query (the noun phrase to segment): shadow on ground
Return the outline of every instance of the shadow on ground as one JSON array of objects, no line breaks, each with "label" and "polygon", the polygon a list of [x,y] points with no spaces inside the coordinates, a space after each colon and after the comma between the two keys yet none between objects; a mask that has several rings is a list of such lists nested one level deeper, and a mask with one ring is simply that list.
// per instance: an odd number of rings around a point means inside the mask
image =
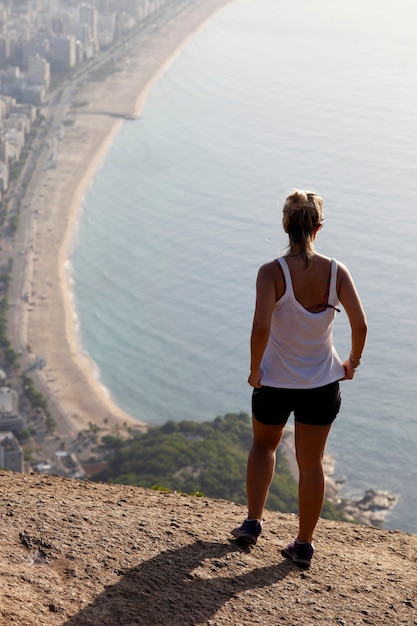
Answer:
[{"label": "shadow on ground", "polygon": [[[65,622],[64,626],[96,626],[100,625],[123,626],[194,626],[210,619],[229,600],[247,590],[271,585],[285,578],[292,568],[288,560],[269,567],[258,568],[234,577],[223,574],[222,569],[227,570],[227,557],[246,549],[241,547],[237,542],[223,543],[197,541],[179,549],[168,550],[130,570],[126,571],[117,583],[108,587],[89,605]],[[203,568],[200,575],[194,571],[201,566]]]}]

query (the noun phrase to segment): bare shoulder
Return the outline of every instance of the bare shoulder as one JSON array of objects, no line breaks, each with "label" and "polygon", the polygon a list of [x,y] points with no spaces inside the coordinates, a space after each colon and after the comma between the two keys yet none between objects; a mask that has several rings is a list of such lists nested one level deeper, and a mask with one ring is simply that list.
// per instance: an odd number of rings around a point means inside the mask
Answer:
[{"label": "bare shoulder", "polygon": [[340,300],[344,307],[346,308],[345,304],[347,300],[359,300],[359,298],[354,280],[347,266],[341,263],[338,263],[337,286],[337,292]]},{"label": "bare shoulder", "polygon": [[275,274],[278,269],[279,272],[278,264],[276,260],[273,260],[268,262],[264,264],[259,268],[258,275],[264,277],[271,276],[275,275]]},{"label": "bare shoulder", "polygon": [[337,264],[337,274],[338,282],[352,281],[352,278],[350,273],[346,265],[338,261]]},{"label": "bare shoulder", "polygon": [[285,282],[279,265],[276,260],[273,260],[264,264],[259,268],[257,282],[258,293],[273,292],[274,296],[274,301],[278,300],[283,294],[285,290]]}]

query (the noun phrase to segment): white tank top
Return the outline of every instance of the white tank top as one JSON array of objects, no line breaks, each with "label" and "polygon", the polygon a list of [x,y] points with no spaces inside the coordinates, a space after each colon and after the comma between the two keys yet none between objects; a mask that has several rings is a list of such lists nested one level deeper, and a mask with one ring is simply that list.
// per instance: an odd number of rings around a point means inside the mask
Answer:
[{"label": "white tank top", "polygon": [[286,292],[275,304],[272,315],[269,339],[261,363],[261,376],[260,383],[263,385],[283,388],[304,389],[320,387],[342,379],[345,374],[342,363],[333,345],[333,323],[336,312],[335,308],[339,303],[336,290],[337,262],[332,258],[328,300],[328,306],[321,312],[313,313],[304,308],[295,298],[290,272],[286,260],[282,256],[276,261],[282,266],[286,284]]}]

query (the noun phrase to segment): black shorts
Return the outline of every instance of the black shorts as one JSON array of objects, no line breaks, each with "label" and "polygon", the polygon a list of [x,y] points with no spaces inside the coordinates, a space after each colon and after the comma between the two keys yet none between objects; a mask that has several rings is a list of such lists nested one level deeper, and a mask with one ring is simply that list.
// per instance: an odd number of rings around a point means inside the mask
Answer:
[{"label": "black shorts", "polygon": [[289,389],[264,386],[253,389],[252,400],[252,411],[255,418],[260,422],[266,425],[280,425],[286,423],[291,412],[294,412],[295,420],[303,424],[316,425],[330,425],[335,419],[340,409],[341,403],[341,395],[338,381],[321,387],[309,389]]}]

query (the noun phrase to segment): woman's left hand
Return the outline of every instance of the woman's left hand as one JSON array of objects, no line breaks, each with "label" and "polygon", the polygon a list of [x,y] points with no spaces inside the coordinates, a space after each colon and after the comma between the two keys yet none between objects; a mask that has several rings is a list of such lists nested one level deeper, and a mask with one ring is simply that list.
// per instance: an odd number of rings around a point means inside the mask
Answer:
[{"label": "woman's left hand", "polygon": [[348,359],[342,363],[343,366],[345,371],[345,375],[343,379],[340,380],[349,380],[353,379],[355,372],[355,371],[352,366],[349,359]]}]

